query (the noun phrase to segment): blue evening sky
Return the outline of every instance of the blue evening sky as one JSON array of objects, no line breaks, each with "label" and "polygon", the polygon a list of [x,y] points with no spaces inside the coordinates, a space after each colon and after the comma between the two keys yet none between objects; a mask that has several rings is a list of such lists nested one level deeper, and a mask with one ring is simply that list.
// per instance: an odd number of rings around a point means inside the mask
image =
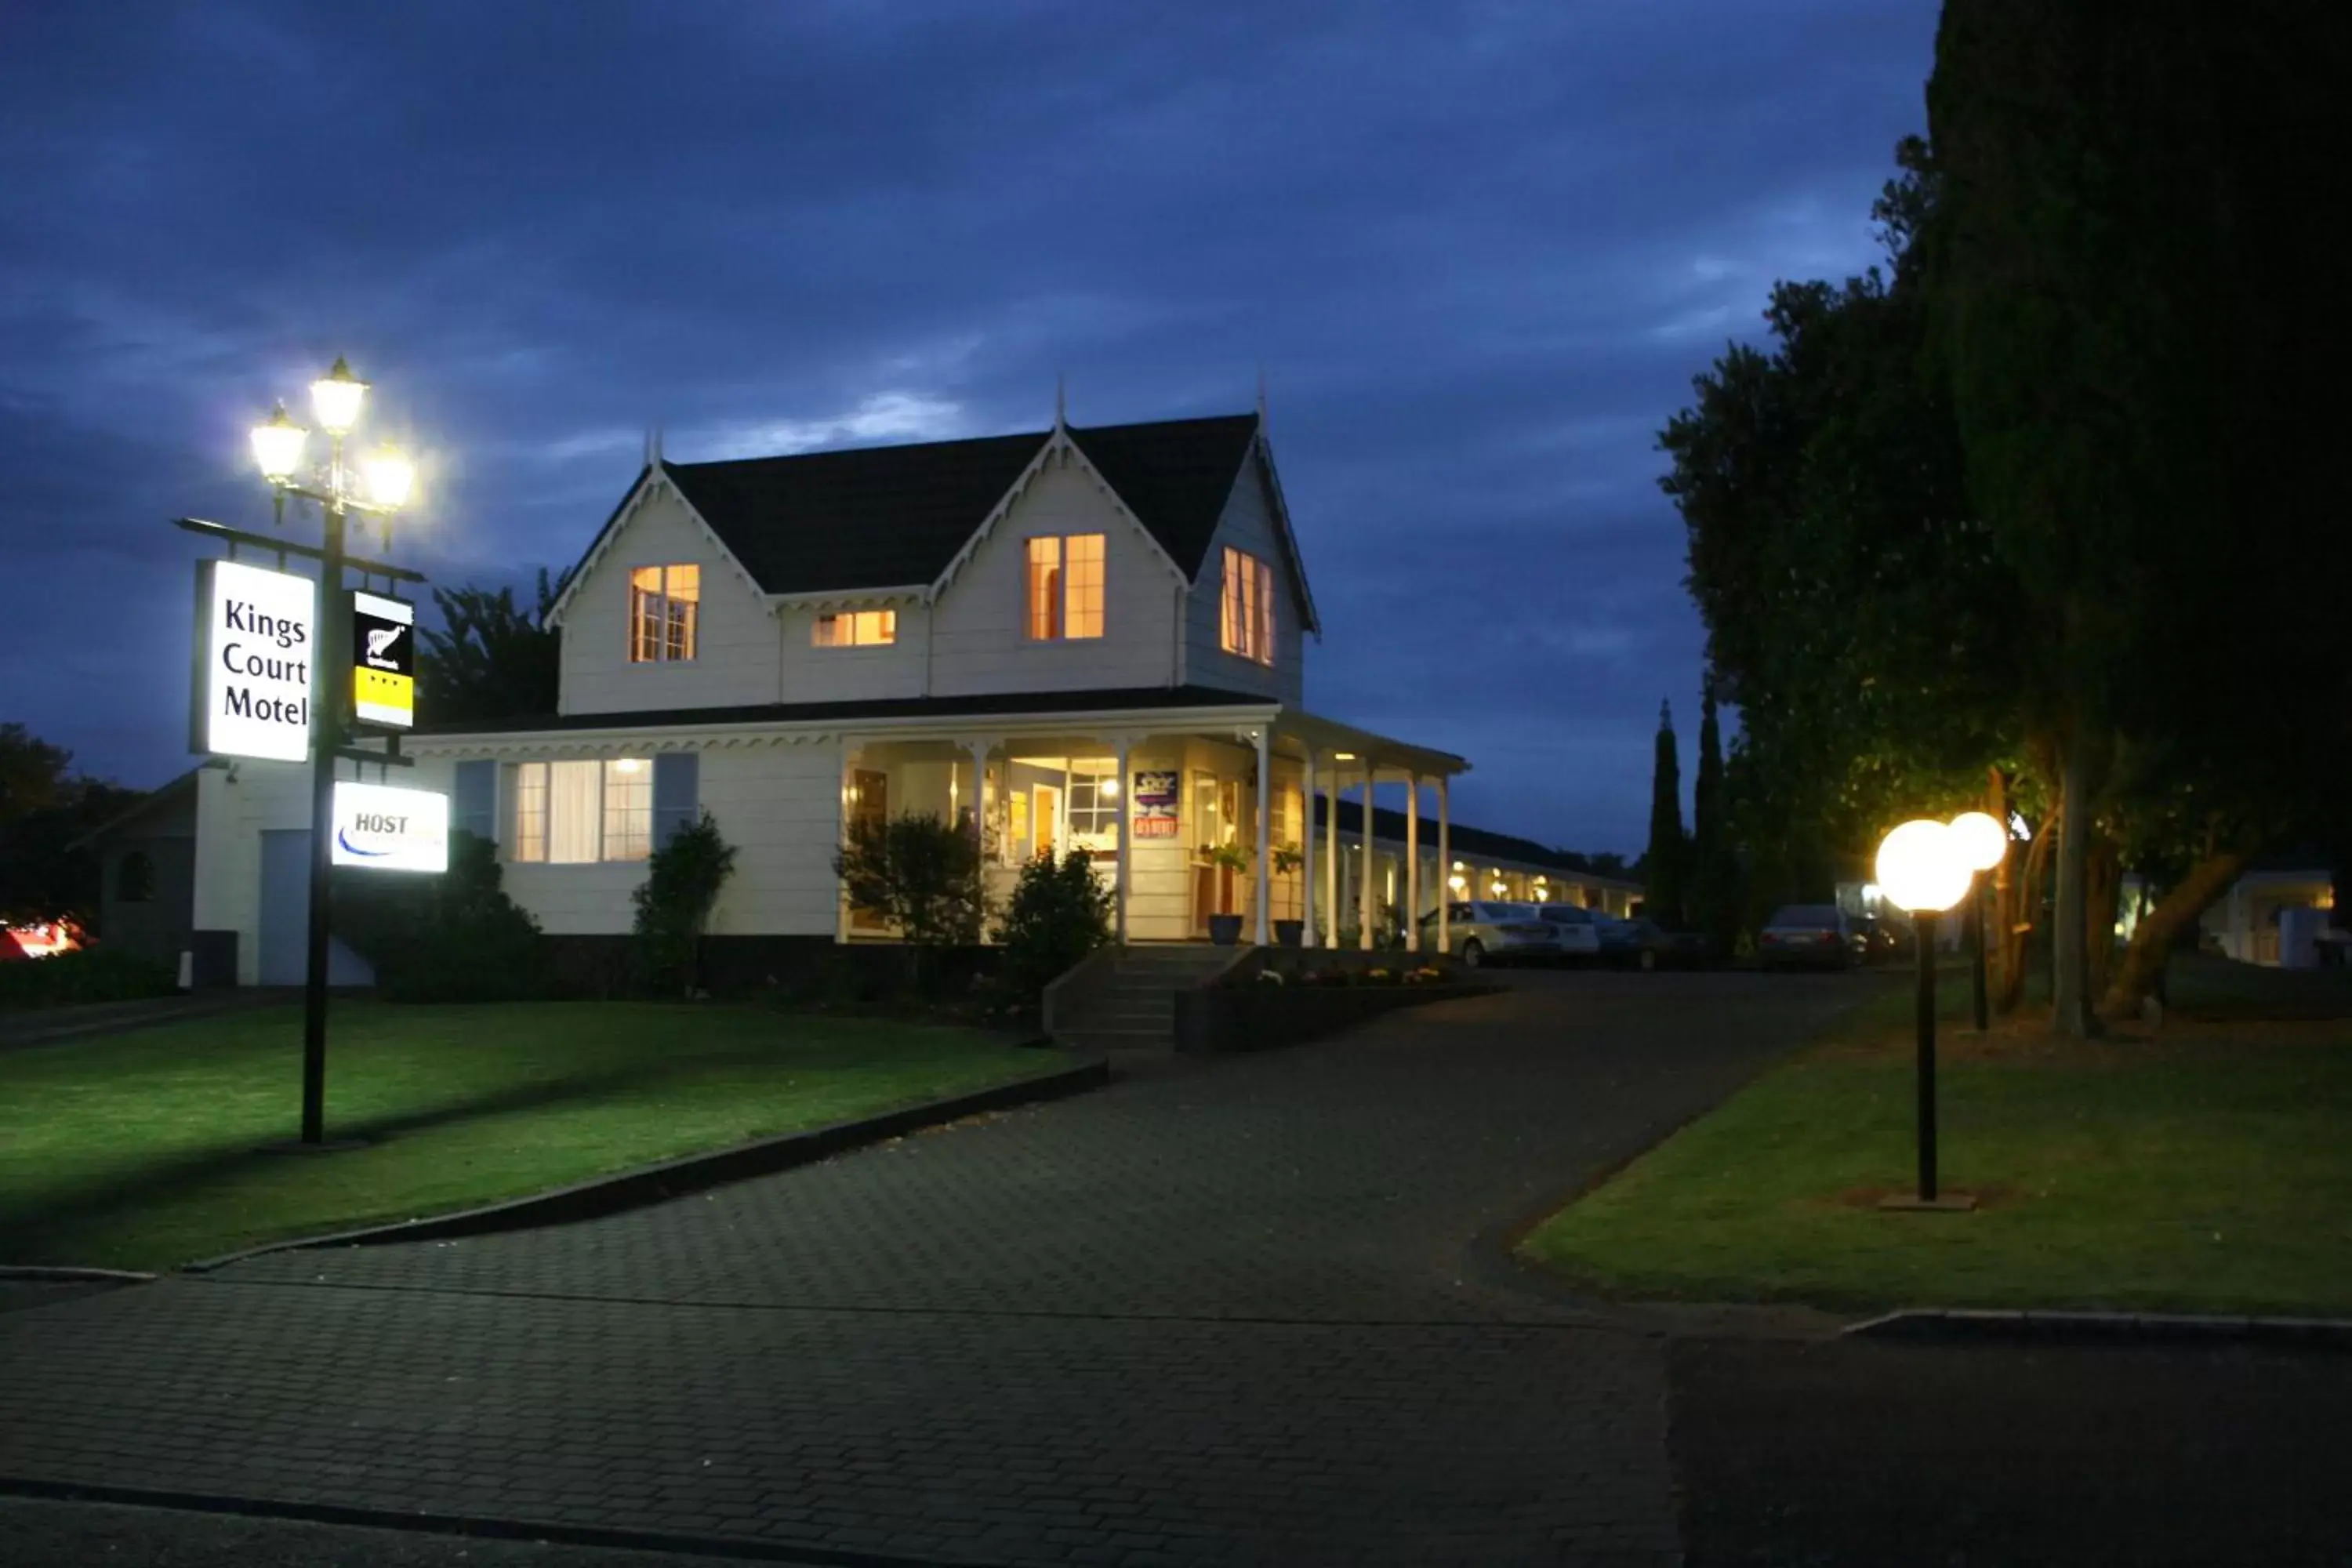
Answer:
[{"label": "blue evening sky", "polygon": [[636,470],[649,423],[678,460],[1041,428],[1062,375],[1079,425],[1246,410],[1264,371],[1278,459],[1326,628],[1307,678],[1315,710],[1470,756],[1456,816],[1567,847],[1637,852],[1645,833],[1651,734],[1661,698],[1673,699],[1690,777],[1702,645],[1654,436],[1729,337],[1753,338],[1776,277],[1846,275],[1874,259],[1867,213],[1900,136],[1923,127],[1933,0],[1614,0],[1355,5],[848,3],[141,5],[11,6],[0,37],[0,710],[74,751],[83,767],[144,786],[184,768],[191,540],[165,524],[183,512],[268,526],[243,431],[341,353],[380,387],[373,421],[429,454],[429,502],[404,529],[401,553],[444,583],[520,580],[574,558]]}]

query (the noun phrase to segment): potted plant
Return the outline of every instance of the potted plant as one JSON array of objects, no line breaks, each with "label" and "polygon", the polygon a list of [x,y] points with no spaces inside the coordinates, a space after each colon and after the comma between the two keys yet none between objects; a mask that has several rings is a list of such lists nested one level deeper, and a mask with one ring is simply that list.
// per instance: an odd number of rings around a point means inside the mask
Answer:
[{"label": "potted plant", "polygon": [[[1274,847],[1269,854],[1272,869],[1278,875],[1287,875],[1298,871],[1304,864],[1304,852],[1297,843],[1285,843]],[[1304,926],[1303,919],[1278,919],[1273,921],[1273,929],[1277,945],[1295,948],[1301,946]]]},{"label": "potted plant", "polygon": [[[1209,850],[1207,859],[1209,864],[1233,872],[1236,878],[1245,876],[1252,867],[1251,849],[1239,842],[1217,845]],[[1208,924],[1213,943],[1223,946],[1235,945],[1239,940],[1243,917],[1237,913],[1216,913],[1209,916]]]}]

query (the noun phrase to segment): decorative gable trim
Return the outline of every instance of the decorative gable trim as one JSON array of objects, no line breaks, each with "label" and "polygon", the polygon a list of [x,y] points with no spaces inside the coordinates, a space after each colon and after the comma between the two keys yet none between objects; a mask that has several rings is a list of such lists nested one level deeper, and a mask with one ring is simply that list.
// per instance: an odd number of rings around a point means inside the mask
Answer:
[{"label": "decorative gable trim", "polygon": [[1038,475],[1054,466],[1078,467],[1111,503],[1118,513],[1149,546],[1180,584],[1190,580],[1162,545],[1063,427],[1057,425],[1038,452],[929,588],[929,598],[935,602],[1007,516]]},{"label": "decorative gable trim", "polygon": [[545,619],[548,626],[559,627],[578,587],[604,559],[640,510],[665,494],[677,501],[723,563],[772,617],[776,613],[777,604],[761,586],[669,475],[666,466],[645,468],[583,555],[566,576],[562,587]]},{"label": "decorative gable trim", "polygon": [[1304,629],[1320,637],[1319,620],[1308,585],[1303,562],[1272,457],[1270,440],[1265,429],[1264,410],[1261,405],[1259,429],[1250,450],[1276,531],[1283,547]]}]

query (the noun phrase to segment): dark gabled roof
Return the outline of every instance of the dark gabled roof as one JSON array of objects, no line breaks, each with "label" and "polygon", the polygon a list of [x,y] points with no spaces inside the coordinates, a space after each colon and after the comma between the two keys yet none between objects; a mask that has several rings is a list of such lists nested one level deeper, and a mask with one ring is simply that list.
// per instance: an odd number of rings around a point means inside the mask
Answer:
[{"label": "dark gabled roof", "polygon": [[[845,592],[929,584],[940,576],[1053,434],[1042,431],[1001,437],[692,464],[665,463],[662,468],[761,588],[772,595]],[[1197,577],[1207,546],[1259,427],[1255,415],[1243,415],[1069,430],[1076,444],[1189,579]]]},{"label": "dark gabled roof", "polygon": [[904,699],[772,704],[534,716],[417,728],[418,736],[770,723],[773,724],[882,721],[940,716],[1101,712],[1160,708],[1263,707],[1275,704],[1274,699],[1194,685],[1036,693],[1004,692]]},{"label": "dark gabled roof", "polygon": [[664,463],[664,471],[763,590],[776,595],[929,584],[938,577],[1040,450],[1047,432],[974,439],[696,464]]},{"label": "dark gabled roof", "polygon": [[[1578,868],[1568,857],[1536,841],[1450,822],[1447,833],[1449,849],[1457,855],[1486,856],[1523,865],[1552,868],[1582,883],[1640,891],[1642,884]],[[1402,843],[1405,837],[1405,816],[1402,812],[1383,807],[1374,808],[1375,839]],[[1361,808],[1359,801],[1342,799],[1339,804],[1339,824],[1343,835],[1360,834]],[[1425,816],[1421,818],[1419,843],[1424,850],[1435,850],[1438,828],[1435,820]],[[1317,797],[1315,817],[1318,828],[1326,822],[1326,798]]]},{"label": "dark gabled roof", "polygon": [[1258,431],[1256,416],[1244,415],[1070,430],[1073,440],[1188,579],[1197,580],[1216,527]]},{"label": "dark gabled roof", "polygon": [[150,791],[102,823],[93,827],[67,845],[68,849],[77,849],[108,837],[163,807],[194,793],[203,764],[198,764]]}]

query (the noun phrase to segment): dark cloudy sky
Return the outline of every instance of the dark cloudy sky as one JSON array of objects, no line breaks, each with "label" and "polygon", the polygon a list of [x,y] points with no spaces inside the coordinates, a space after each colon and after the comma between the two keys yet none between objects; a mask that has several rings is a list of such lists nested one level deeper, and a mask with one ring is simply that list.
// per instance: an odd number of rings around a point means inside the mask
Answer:
[{"label": "dark cloudy sky", "polygon": [[1920,128],[1936,12],[1931,0],[1594,0],[1444,5],[794,4],[133,5],[11,5],[0,27],[0,710],[75,751],[85,767],[147,785],[184,767],[191,540],[164,525],[180,512],[267,525],[243,431],[341,351],[380,388],[374,421],[430,454],[430,503],[407,527],[403,552],[443,581],[518,578],[573,558],[635,471],[651,421],[678,460],[1043,427],[1064,374],[1074,423],[1096,424],[1247,409],[1265,369],[1277,452],[1327,633],[1309,652],[1308,702],[1319,711],[1469,755],[1457,816],[1557,844],[1637,850],[1645,830],[1652,725],[1671,695],[1690,766],[1702,637],[1683,591],[1680,522],[1655,486],[1654,435],[1727,337],[1753,335],[1774,278],[1851,273],[1874,258],[1867,213],[1899,136]]}]

